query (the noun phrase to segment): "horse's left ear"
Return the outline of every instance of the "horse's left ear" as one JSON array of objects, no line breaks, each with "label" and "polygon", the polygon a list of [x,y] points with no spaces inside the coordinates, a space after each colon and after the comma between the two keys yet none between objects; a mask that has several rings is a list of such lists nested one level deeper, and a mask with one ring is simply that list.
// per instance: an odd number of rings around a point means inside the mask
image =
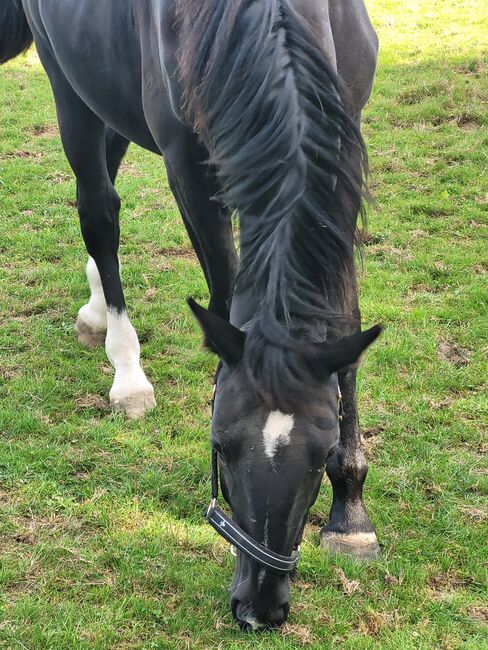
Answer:
[{"label": "horse's left ear", "polygon": [[331,342],[323,344],[313,363],[317,372],[317,376],[328,376],[350,365],[357,363],[360,357],[364,352],[378,337],[383,329],[379,324],[370,329],[353,335],[344,337]]},{"label": "horse's left ear", "polygon": [[211,351],[217,354],[221,360],[225,362],[229,365],[235,365],[241,360],[245,339],[245,333],[240,330],[221,317],[202,307],[195,301],[191,298],[187,298],[187,303],[195,316],[201,328],[204,335],[204,345]]}]

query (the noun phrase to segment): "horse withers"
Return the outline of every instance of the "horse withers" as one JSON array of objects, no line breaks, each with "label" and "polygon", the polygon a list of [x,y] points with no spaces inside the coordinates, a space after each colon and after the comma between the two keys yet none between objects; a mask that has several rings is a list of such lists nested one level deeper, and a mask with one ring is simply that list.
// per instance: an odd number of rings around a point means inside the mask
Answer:
[{"label": "horse withers", "polygon": [[[279,626],[289,611],[289,574],[265,563],[266,556],[291,558],[326,469],[334,490],[330,519],[321,532],[322,547],[362,558],[376,557],[380,550],[361,495],[367,467],[360,440],[355,393],[357,360],[379,334],[379,327],[361,333],[354,264],[356,223],[362,200],[365,151],[359,131],[361,112],[372,88],[378,43],[362,0],[151,0],[147,2],[93,0],[3,0],[0,9],[0,63],[11,59],[34,42],[52,86],[63,146],[76,178],[80,226],[89,256],[87,274],[92,296],[78,313],[77,328],[80,341],[91,346],[103,342],[116,374],[110,394],[112,406],[136,418],[155,405],[153,388],[141,368],[139,341],[126,310],[118,261],[120,201],[113,184],[130,140],[164,157],[171,188],[210,289],[209,310],[190,302],[208,347],[220,357],[212,422],[212,442],[223,495],[232,509],[234,526],[250,544],[251,552],[239,550],[231,595],[232,613],[241,627],[255,629]],[[231,214],[240,217],[240,258],[234,248]]]}]

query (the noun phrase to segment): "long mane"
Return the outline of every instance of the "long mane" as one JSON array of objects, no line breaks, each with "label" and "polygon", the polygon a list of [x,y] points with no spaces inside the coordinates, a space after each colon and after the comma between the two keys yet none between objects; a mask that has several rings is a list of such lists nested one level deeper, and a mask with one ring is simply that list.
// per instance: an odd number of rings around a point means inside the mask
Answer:
[{"label": "long mane", "polygon": [[286,382],[290,390],[303,391],[311,375],[300,351],[319,335],[323,337],[334,315],[347,313],[347,297],[355,278],[354,264],[355,214],[362,198],[366,157],[363,141],[347,109],[344,89],[330,64],[319,33],[298,14],[290,0],[177,0],[181,39],[179,62],[186,114],[208,148],[223,189],[220,198],[239,214],[241,233],[241,256],[237,288],[252,287],[264,298],[246,339],[245,360],[251,378],[265,394],[278,399]]}]

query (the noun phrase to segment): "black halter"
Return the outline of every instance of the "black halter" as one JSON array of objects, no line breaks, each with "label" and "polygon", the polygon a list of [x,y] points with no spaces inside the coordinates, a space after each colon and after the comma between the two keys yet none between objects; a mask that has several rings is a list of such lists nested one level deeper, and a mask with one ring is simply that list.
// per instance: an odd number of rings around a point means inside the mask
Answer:
[{"label": "black halter", "polygon": [[[278,574],[289,574],[296,568],[300,557],[298,541],[291,556],[285,556],[274,552],[256,541],[231,519],[217,504],[219,489],[218,454],[212,443],[211,458],[211,500],[205,516],[208,522],[226,541],[259,564]],[[220,367],[218,367],[214,383],[214,391],[215,393],[216,380]],[[213,394],[211,403],[213,414],[214,396]]]}]

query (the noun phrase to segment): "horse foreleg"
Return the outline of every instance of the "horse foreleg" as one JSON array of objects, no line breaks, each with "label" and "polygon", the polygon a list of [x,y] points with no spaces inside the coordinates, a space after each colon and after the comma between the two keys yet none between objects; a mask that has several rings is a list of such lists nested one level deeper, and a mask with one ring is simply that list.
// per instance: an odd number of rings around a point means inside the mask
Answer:
[{"label": "horse foreleg", "polygon": [[326,471],[333,487],[333,501],[328,524],[321,531],[321,547],[336,553],[350,555],[360,559],[370,559],[379,557],[380,551],[374,527],[367,514],[363,499],[363,485],[368,471],[367,462],[362,447],[358,424],[356,397],[356,370],[351,370],[340,375],[339,379],[342,395],[344,413],[340,433],[340,443],[332,457],[327,464]]},{"label": "horse foreleg", "polygon": [[61,136],[66,155],[77,179],[78,209],[82,233],[88,253],[93,262],[89,261],[90,286],[96,295],[97,309],[92,310],[92,315],[97,311],[99,319],[97,325],[102,325],[103,318],[101,305],[100,284],[102,289],[106,307],[107,331],[105,342],[107,355],[115,370],[114,382],[110,391],[110,400],[113,407],[126,413],[131,417],[138,417],[155,405],[154,392],[140,365],[140,347],[137,335],[128,317],[120,275],[118,255],[119,239],[119,218],[120,200],[112,183],[118,164],[114,166],[108,158],[105,124],[93,113],[75,93],[49,53],[41,49],[41,56],[51,81],[56,102]]},{"label": "horse foreleg", "polygon": [[[93,348],[104,344],[107,330],[107,312],[101,279],[95,261],[90,256],[86,268],[86,273],[90,291],[90,298],[87,304],[83,305],[79,311],[76,326],[76,331],[80,342],[88,347]],[[106,126],[105,133],[106,160],[110,181],[114,184],[121,163],[129,145],[129,141],[111,129]]]}]

